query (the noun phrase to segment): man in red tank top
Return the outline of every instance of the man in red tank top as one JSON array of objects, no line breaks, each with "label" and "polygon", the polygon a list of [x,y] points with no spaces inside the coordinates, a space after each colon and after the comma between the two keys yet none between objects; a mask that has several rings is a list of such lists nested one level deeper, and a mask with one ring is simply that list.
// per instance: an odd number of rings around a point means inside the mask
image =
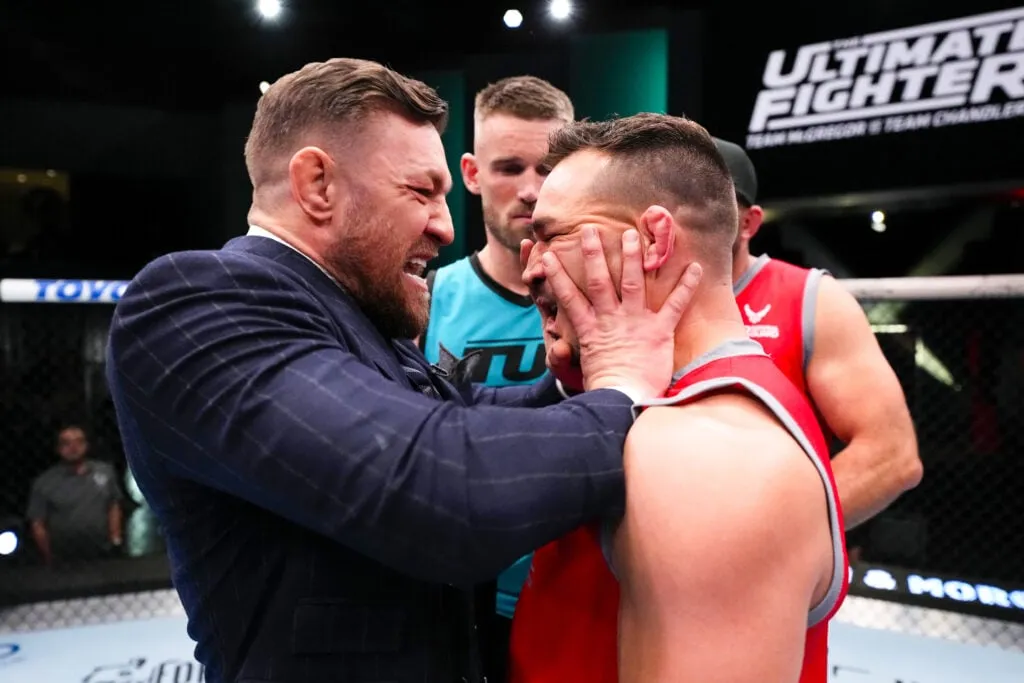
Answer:
[{"label": "man in red tank top", "polygon": [[782,371],[811,401],[824,428],[845,445],[831,461],[845,517],[851,559],[857,556],[864,527],[851,531],[883,510],[901,494],[919,484],[922,474],[915,434],[904,393],[895,374],[883,354],[860,304],[831,276],[819,269],[807,269],[763,255],[754,257],[750,250],[750,242],[760,229],[764,214],[757,202],[758,182],[753,164],[741,146],[718,138],[714,140],[728,167],[735,183],[738,214],[738,232],[734,246],[733,271],[734,291],[750,337],[759,343]]},{"label": "man in red tank top", "polygon": [[[712,680],[722,683],[824,683],[827,679],[827,623],[845,597],[848,568],[842,542],[843,522],[823,436],[808,402],[747,333],[731,289],[732,247],[737,219],[734,190],[728,170],[709,135],[693,121],[647,113],[607,122],[571,124],[551,136],[550,173],[533,212],[535,241],[524,274],[543,316],[545,341],[549,348],[576,349],[576,330],[594,323],[584,310],[560,310],[551,302],[576,286],[587,295],[611,278],[626,305],[658,307],[689,262],[698,261],[704,269],[701,285],[675,331],[675,381],[664,398],[638,403],[639,416],[627,439],[624,457],[628,495],[623,516],[595,522],[537,551],[513,621],[510,680],[514,683],[669,683]],[[603,251],[609,264],[603,271],[582,256]],[[581,366],[585,386],[601,369]]]}]

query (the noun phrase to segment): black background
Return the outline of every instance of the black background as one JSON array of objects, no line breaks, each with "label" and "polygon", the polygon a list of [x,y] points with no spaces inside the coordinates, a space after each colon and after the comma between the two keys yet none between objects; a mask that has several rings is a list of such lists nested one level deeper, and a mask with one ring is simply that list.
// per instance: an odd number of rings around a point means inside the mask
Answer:
[{"label": "black background", "polygon": [[[1024,117],[1002,121],[959,125],[918,131],[749,150],[761,178],[761,199],[801,197],[1024,178]],[[868,0],[856,3],[799,4],[783,8],[778,5],[754,6],[744,13],[710,12],[706,18],[705,65],[705,104],[702,123],[715,135],[744,144],[748,125],[768,54],[777,49],[792,51],[802,45],[1012,8],[1014,3],[981,2],[967,3]]]}]

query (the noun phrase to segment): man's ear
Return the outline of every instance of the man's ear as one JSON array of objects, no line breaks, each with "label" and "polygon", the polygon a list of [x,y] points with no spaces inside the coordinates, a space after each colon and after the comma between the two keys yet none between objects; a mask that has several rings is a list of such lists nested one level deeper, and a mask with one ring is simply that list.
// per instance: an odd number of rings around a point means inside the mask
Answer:
[{"label": "man's ear", "polygon": [[479,169],[475,156],[470,153],[464,153],[460,160],[460,167],[463,180],[465,186],[469,192],[475,195],[480,195],[480,189],[478,177]]},{"label": "man's ear", "polygon": [[763,222],[764,216],[763,209],[758,205],[754,205],[743,210],[742,209],[739,230],[739,236],[741,240],[748,243],[756,236]]},{"label": "man's ear", "polygon": [[662,267],[674,253],[676,236],[675,222],[670,212],[665,208],[658,206],[651,206],[641,215],[639,228],[643,250],[643,267],[645,272],[653,272]]},{"label": "man's ear", "polygon": [[289,179],[292,195],[303,211],[318,223],[330,220],[334,203],[337,199],[337,183],[338,179],[333,162],[329,155],[320,148],[309,146],[301,149],[293,155],[289,163]]}]

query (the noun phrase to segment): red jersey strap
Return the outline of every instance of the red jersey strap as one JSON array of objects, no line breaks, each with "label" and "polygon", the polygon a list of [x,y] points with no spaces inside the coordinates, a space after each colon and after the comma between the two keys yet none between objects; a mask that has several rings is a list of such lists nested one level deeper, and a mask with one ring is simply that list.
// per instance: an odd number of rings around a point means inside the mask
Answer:
[{"label": "red jersey strap", "polygon": [[747,327],[749,336],[759,342],[783,372],[803,393],[807,394],[805,375],[814,350],[818,293],[822,278],[828,271],[800,267],[762,254],[754,260],[743,274],[734,284],[733,291]]},{"label": "red jersey strap", "polygon": [[665,398],[646,401],[640,407],[683,405],[715,392],[726,390],[743,391],[755,397],[771,411],[805,452],[815,467],[825,487],[832,542],[833,572],[826,596],[809,612],[808,625],[813,626],[831,618],[842,604],[848,588],[848,563],[845,550],[843,518],[828,455],[828,449],[815,415],[807,400],[763,352],[749,351],[746,341],[730,342],[715,350],[712,357],[693,369],[685,370],[669,389]]}]

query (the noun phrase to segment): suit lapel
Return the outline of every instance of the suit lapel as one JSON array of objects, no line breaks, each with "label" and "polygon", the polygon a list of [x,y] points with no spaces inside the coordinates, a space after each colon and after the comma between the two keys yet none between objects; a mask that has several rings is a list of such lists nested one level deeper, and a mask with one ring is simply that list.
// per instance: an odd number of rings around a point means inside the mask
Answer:
[{"label": "suit lapel", "polygon": [[[408,352],[400,343],[385,339],[357,305],[348,292],[306,257],[294,249],[275,240],[259,236],[243,236],[231,240],[224,246],[224,250],[244,252],[274,261],[297,274],[304,285],[310,288],[314,296],[328,306],[339,325],[363,342],[353,352],[365,362],[372,364],[382,375],[411,389],[419,389],[402,366],[407,364],[406,356]],[[429,368],[419,368],[424,372],[429,372]],[[419,366],[413,360],[413,367]]]},{"label": "suit lapel", "polygon": [[[431,365],[411,340],[395,340],[392,345],[407,375],[413,374],[429,383],[434,392],[440,399],[466,404],[465,398],[456,386],[451,382],[447,372]],[[414,381],[414,386],[421,383]],[[416,386],[422,391],[422,387]]]}]

